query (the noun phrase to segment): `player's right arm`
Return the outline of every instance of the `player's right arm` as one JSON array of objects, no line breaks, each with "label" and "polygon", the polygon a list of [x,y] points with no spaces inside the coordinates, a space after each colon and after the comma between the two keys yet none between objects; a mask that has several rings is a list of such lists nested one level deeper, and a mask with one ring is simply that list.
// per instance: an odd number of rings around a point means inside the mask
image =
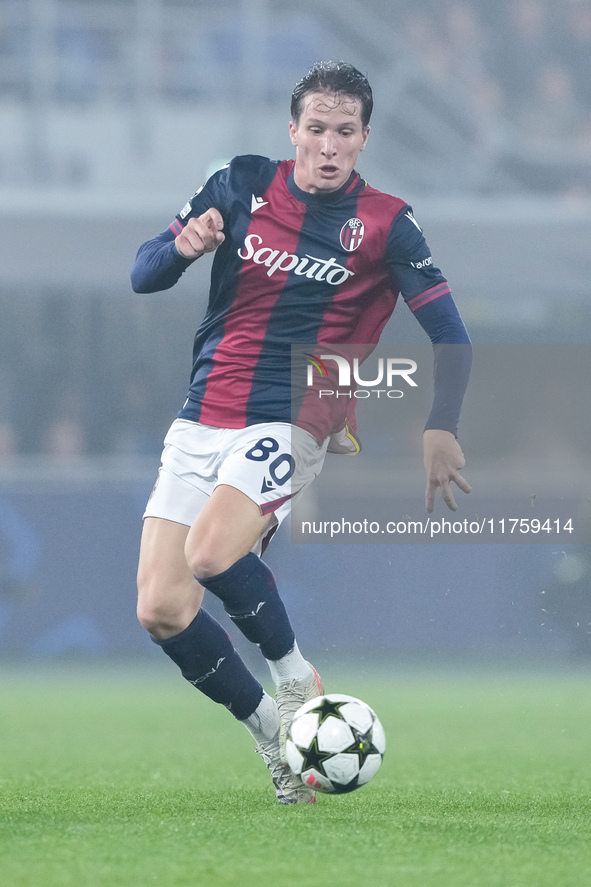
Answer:
[{"label": "player's right arm", "polygon": [[223,219],[220,212],[213,206],[200,216],[190,218],[187,224],[177,236],[174,241],[176,250],[181,257],[193,261],[199,258],[206,253],[215,251],[225,239],[223,231]]},{"label": "player's right arm", "polygon": [[225,167],[216,172],[195,194],[176,217],[167,230],[143,244],[138,251],[131,275],[132,289],[138,293],[152,293],[171,288],[192,263],[205,253],[215,251],[224,241],[224,214],[227,203],[229,168]]},{"label": "player's right arm", "polygon": [[212,207],[199,216],[190,218],[179,234],[175,235],[174,231],[169,229],[141,246],[138,252],[131,274],[132,289],[138,293],[150,293],[168,289],[174,285],[189,265],[201,256],[218,248],[225,239],[222,216],[218,210]]}]

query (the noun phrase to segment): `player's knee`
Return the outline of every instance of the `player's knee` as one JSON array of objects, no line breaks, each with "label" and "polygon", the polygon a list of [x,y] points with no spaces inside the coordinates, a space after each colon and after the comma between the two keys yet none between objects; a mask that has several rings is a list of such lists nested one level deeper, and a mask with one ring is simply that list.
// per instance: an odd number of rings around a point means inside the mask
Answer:
[{"label": "player's knee", "polygon": [[140,570],[138,574],[138,592],[137,617],[143,628],[155,637],[159,638],[168,637],[178,633],[184,629],[190,620],[185,612],[186,608],[179,603],[170,588],[166,588],[148,574]]},{"label": "player's knee", "polygon": [[166,624],[170,621],[168,613],[160,606],[156,604],[146,596],[142,595],[140,586],[140,593],[138,597],[137,610],[137,616],[138,620],[144,629],[154,636],[159,637],[162,631],[166,629]]},{"label": "player's knee", "polygon": [[198,544],[188,542],[185,548],[185,556],[188,564],[194,576],[200,579],[206,579],[218,575],[223,572],[231,566],[233,561],[232,557],[224,553],[223,548],[219,545],[209,545],[203,541]]},{"label": "player's knee", "polygon": [[195,613],[183,607],[176,607],[165,601],[154,601],[140,597],[138,598],[137,615],[139,622],[148,633],[157,638],[172,637],[185,629],[194,617]]}]

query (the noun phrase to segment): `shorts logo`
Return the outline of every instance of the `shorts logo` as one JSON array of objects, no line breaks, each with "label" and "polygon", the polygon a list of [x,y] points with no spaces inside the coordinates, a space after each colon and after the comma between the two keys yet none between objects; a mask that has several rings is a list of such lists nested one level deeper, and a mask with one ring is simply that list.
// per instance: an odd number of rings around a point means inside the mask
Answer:
[{"label": "shorts logo", "polygon": [[364,224],[359,218],[350,218],[343,226],[340,232],[340,241],[341,245],[346,251],[351,252],[357,249],[361,244],[364,234]]}]

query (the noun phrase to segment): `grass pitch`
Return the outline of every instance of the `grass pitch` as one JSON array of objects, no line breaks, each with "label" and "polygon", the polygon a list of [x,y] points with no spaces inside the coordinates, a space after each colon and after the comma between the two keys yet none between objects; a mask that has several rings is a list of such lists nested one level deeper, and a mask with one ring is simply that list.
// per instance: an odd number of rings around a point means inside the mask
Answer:
[{"label": "grass pitch", "polygon": [[328,689],[360,696],[376,709],[386,729],[388,748],[382,769],[371,784],[348,796],[321,796],[315,807],[283,807],[275,802],[271,783],[246,731],[223,710],[204,699],[163,663],[162,668],[93,674],[89,669],[37,673],[5,670],[0,678],[0,881],[4,887],[139,887],[155,883],[165,887],[276,887],[360,887],[579,887],[591,883],[591,676],[587,674],[536,675],[451,672],[406,672],[391,665],[365,681],[329,674]]}]

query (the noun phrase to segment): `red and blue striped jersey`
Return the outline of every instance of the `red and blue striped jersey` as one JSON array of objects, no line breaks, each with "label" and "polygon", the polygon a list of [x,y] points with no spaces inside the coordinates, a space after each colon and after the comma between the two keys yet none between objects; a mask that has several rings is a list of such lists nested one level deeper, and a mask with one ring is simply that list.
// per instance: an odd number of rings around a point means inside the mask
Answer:
[{"label": "red and blue striped jersey", "polygon": [[[193,368],[187,402],[178,416],[213,426],[235,428],[262,422],[291,421],[291,345],[299,343],[334,344],[376,344],[400,293],[435,344],[470,342],[455,306],[446,280],[434,265],[427,245],[408,203],[370,187],[355,171],[338,191],[322,194],[303,192],[294,182],[294,161],[274,161],[258,156],[240,156],[213,175],[178,214],[168,231],[141,246],[131,277],[136,292],[151,292],[172,287],[191,262],[178,255],[173,240],[191,218],[214,206],[223,216],[225,240],[214,255],[207,312],[195,336]],[[455,433],[470,361],[455,380],[460,403],[437,405],[437,371],[435,403],[427,427],[443,427]],[[327,416],[326,422],[343,425],[342,417]],[[318,438],[338,429],[326,426]]]}]

